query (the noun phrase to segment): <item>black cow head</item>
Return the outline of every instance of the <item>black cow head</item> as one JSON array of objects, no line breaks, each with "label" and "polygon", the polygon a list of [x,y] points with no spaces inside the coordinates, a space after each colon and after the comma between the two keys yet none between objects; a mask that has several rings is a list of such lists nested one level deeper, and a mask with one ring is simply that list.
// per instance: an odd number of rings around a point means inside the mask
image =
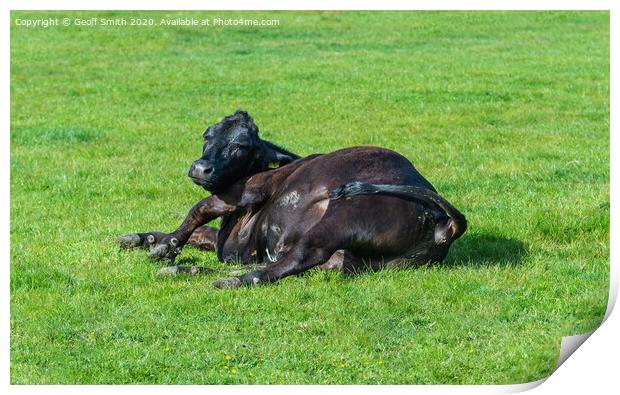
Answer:
[{"label": "black cow head", "polygon": [[246,111],[239,110],[235,114],[226,117],[218,123],[209,127],[203,134],[204,142],[202,156],[191,165],[188,175],[195,183],[212,192],[216,192],[224,189],[240,179],[274,167],[285,165],[299,157],[268,142],[260,139],[258,135],[258,128]]}]

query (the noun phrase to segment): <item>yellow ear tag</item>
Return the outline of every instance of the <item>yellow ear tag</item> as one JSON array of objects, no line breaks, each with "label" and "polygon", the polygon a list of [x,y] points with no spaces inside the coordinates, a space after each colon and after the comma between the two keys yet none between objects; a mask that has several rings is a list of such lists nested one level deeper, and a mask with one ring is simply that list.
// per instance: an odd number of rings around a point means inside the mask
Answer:
[{"label": "yellow ear tag", "polygon": [[268,164],[268,168],[273,169],[280,167],[279,166],[279,162],[269,162]]}]

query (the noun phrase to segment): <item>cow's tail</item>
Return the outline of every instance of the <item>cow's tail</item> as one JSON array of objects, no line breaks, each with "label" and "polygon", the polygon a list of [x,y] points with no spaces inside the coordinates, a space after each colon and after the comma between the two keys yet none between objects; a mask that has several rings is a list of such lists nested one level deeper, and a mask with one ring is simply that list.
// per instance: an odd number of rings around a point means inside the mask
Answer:
[{"label": "cow's tail", "polygon": [[452,221],[450,225],[452,229],[451,239],[454,240],[462,235],[467,230],[467,220],[463,214],[445,199],[430,189],[407,185],[375,184],[355,181],[341,186],[333,190],[330,194],[330,200],[336,200],[342,198],[347,199],[354,196],[376,194],[389,195],[421,201],[427,203],[435,204],[445,212]]}]

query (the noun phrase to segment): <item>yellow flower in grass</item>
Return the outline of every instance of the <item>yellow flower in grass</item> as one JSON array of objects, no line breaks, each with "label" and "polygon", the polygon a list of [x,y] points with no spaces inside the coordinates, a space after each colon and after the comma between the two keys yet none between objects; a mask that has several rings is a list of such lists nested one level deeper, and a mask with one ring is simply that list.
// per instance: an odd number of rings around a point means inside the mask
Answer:
[{"label": "yellow flower in grass", "polygon": [[237,369],[233,367],[231,370],[231,372],[234,376],[237,372]]}]

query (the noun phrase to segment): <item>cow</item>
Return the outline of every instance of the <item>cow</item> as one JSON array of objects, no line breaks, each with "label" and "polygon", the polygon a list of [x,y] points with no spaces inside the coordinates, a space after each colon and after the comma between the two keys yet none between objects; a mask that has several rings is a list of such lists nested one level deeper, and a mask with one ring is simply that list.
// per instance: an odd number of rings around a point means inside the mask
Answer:
[{"label": "cow", "polygon": [[[369,146],[360,146],[342,149],[326,154],[317,154],[301,157],[259,137],[259,130],[248,112],[240,110],[206,129],[203,135],[204,143],[201,157],[192,163],[188,175],[194,183],[210,192],[210,196],[196,203],[180,226],[172,233],[154,232],[128,234],[118,239],[121,248],[148,247],[152,259],[173,262],[185,245],[216,251],[219,260],[225,262],[240,262],[253,268],[246,273],[217,280],[212,284],[217,288],[230,288],[267,283],[317,267],[349,273],[441,262],[445,257],[451,244],[467,230],[466,217],[441,196],[403,155],[388,149]],[[190,273],[195,274],[210,271],[206,267],[175,265],[160,270],[160,274]],[[218,217],[222,219],[219,230],[205,225]]]}]

